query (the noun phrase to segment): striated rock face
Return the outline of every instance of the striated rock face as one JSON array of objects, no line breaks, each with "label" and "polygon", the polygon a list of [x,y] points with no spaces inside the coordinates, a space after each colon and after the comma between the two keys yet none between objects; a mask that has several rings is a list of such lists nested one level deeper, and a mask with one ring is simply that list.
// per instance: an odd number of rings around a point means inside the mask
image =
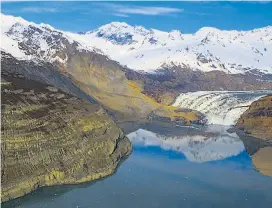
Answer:
[{"label": "striated rock face", "polygon": [[[237,122],[236,126],[239,130],[243,132],[241,136],[246,147],[249,153],[252,157],[253,163],[256,169],[265,175],[272,176],[272,94],[262,98],[252,103],[247,111],[245,111]],[[256,138],[249,137],[251,136]]]},{"label": "striated rock face", "polygon": [[1,189],[2,202],[18,197],[22,196],[40,187],[61,184],[71,184],[94,180],[112,174],[115,170],[122,159],[130,154],[132,147],[130,142],[124,135],[122,131],[100,106],[77,98],[54,87],[22,78],[21,75],[10,74],[6,72],[2,74],[1,85],[2,89],[1,144]]},{"label": "striated rock face", "polygon": [[272,140],[272,95],[268,95],[268,96],[262,98],[252,103],[248,109],[242,115],[238,121],[236,125],[239,129],[244,131],[245,133],[264,140]]}]

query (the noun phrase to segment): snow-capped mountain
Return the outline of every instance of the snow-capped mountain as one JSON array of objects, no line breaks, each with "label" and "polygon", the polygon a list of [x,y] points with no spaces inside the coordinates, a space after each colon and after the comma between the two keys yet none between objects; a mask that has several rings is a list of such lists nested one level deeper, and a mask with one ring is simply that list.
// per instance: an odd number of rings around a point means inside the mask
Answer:
[{"label": "snow-capped mountain", "polygon": [[99,52],[104,54],[123,65],[135,70],[142,70],[148,72],[152,72],[164,67],[179,66],[194,70],[209,71],[218,70],[233,74],[249,72],[255,73],[259,72],[267,74],[272,74],[272,26],[248,31],[224,31],[214,28],[206,27],[201,29],[194,34],[183,34],[179,31],[175,30],[168,32],[161,31],[154,29],[147,29],[140,26],[132,26],[125,23],[117,22],[113,22],[105,25],[95,30],[84,33],[74,33],[57,30],[46,24],[37,24],[30,22],[18,17],[9,16],[1,14],[1,50],[11,54],[15,57],[22,59],[31,59],[36,58],[51,62],[59,61],[57,62],[65,63],[67,56],[61,51],[70,49],[69,45],[76,45],[77,50],[87,50]]},{"label": "snow-capped mountain", "polygon": [[183,153],[188,160],[194,162],[205,162],[225,159],[226,158],[237,155],[243,151],[244,151],[244,147],[243,143],[236,134],[229,134],[225,131],[220,133],[220,135],[212,137],[208,136],[200,135],[192,135],[176,136],[170,137],[162,135],[143,129],[138,130],[127,135],[127,136],[132,142],[136,144],[140,144],[146,146],[158,146],[166,150],[172,150]]},{"label": "snow-capped mountain", "polygon": [[153,29],[148,30],[141,26],[134,27],[127,24],[123,22],[112,22],[101,27],[96,30],[88,32],[84,35],[95,35],[96,37],[103,38],[107,40],[116,45],[133,45],[138,48],[144,45],[158,45],[163,46],[170,42],[174,42],[182,40],[182,34],[178,31],[172,31],[169,33]]},{"label": "snow-capped mountain", "polygon": [[195,70],[209,71],[220,70],[229,73],[243,73],[256,69],[261,72],[266,73],[272,73],[272,62],[270,58],[272,55],[272,26],[248,31],[224,31],[209,27],[202,28],[194,34],[183,34],[179,31],[175,30],[170,32],[166,32],[153,29],[148,30],[140,26],[133,27],[125,23],[114,22],[84,34],[69,34],[83,44],[89,44],[100,49],[111,58],[132,69],[141,70],[152,72],[164,66],[178,65]]},{"label": "snow-capped mountain", "polygon": [[1,14],[1,50],[12,55],[14,57],[21,60],[30,60],[38,62],[40,61],[65,63],[68,57],[67,54],[74,52],[71,50],[83,50],[94,51],[95,49],[87,45],[82,45],[67,35],[62,31],[56,29],[46,24],[38,24],[31,22],[25,20],[19,17],[15,17]]}]

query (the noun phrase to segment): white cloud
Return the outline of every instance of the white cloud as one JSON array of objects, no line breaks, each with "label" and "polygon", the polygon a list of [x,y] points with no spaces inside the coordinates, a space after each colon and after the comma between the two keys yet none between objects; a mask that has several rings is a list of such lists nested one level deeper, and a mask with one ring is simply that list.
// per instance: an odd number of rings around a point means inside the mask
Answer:
[{"label": "white cloud", "polygon": [[46,12],[51,13],[57,12],[59,11],[55,8],[38,7],[37,7],[25,7],[20,10],[23,12],[38,13]]},{"label": "white cloud", "polygon": [[120,17],[126,17],[124,18],[130,17],[128,15],[120,13],[112,13],[112,15]]},{"label": "white cloud", "polygon": [[137,7],[133,6],[131,7],[127,7],[119,8],[117,11],[121,13],[128,14],[133,14],[150,15],[161,15],[174,13],[178,13],[183,11],[183,9],[174,8],[166,7]]},{"label": "white cloud", "polygon": [[183,12],[183,9],[168,7],[163,7],[145,6],[125,5],[118,4],[114,3],[108,3],[104,2],[106,3],[93,3],[97,6],[100,7],[101,10],[113,11],[112,15],[113,14],[116,16],[128,17],[130,14],[147,15],[166,15],[170,14]]}]

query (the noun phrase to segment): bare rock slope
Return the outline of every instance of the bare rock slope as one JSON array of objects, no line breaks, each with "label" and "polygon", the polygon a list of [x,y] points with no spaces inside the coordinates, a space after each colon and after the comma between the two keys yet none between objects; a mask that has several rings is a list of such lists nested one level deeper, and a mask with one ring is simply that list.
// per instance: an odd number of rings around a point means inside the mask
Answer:
[{"label": "bare rock slope", "polygon": [[1,171],[1,189],[2,202],[22,196],[40,187],[61,184],[71,184],[94,180],[112,174],[120,163],[123,158],[129,155],[132,149],[131,143],[124,135],[122,131],[100,106],[80,99],[49,85],[26,79],[19,75],[3,72],[1,81],[2,91],[2,104],[1,108],[2,112],[1,151],[2,156]]}]

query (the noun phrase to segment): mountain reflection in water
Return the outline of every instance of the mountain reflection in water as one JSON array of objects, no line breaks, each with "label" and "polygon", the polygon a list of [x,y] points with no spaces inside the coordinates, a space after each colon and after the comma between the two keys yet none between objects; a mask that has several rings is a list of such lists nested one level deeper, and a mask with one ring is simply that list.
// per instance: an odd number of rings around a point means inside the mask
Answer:
[{"label": "mountain reflection in water", "polygon": [[70,208],[87,208],[91,207],[100,208],[121,208],[125,207],[136,208],[163,208],[167,207],[174,208],[184,207],[189,208],[204,208],[217,207],[224,208],[235,207],[244,208],[269,207],[272,203],[272,178],[263,175],[254,170],[250,157],[236,134],[227,133],[225,127],[212,126],[202,129],[154,126],[143,126],[128,135],[133,143],[133,152],[128,159],[123,162],[114,175],[92,183],[41,188],[34,192],[18,199],[2,204],[2,208],[39,208],[44,207],[57,208],[61,207]]},{"label": "mountain reflection in water", "polygon": [[226,158],[237,155],[243,151],[244,151],[244,147],[243,143],[236,134],[230,134],[226,132],[221,133],[217,135],[211,135],[213,136],[205,135],[191,135],[174,136],[170,137],[159,134],[154,133],[150,131],[142,129],[140,129],[127,135],[130,140],[136,145],[141,144],[145,146],[158,146],[163,149],[168,150],[172,150],[183,153],[188,160],[194,162],[204,162],[216,160],[220,160]]}]

